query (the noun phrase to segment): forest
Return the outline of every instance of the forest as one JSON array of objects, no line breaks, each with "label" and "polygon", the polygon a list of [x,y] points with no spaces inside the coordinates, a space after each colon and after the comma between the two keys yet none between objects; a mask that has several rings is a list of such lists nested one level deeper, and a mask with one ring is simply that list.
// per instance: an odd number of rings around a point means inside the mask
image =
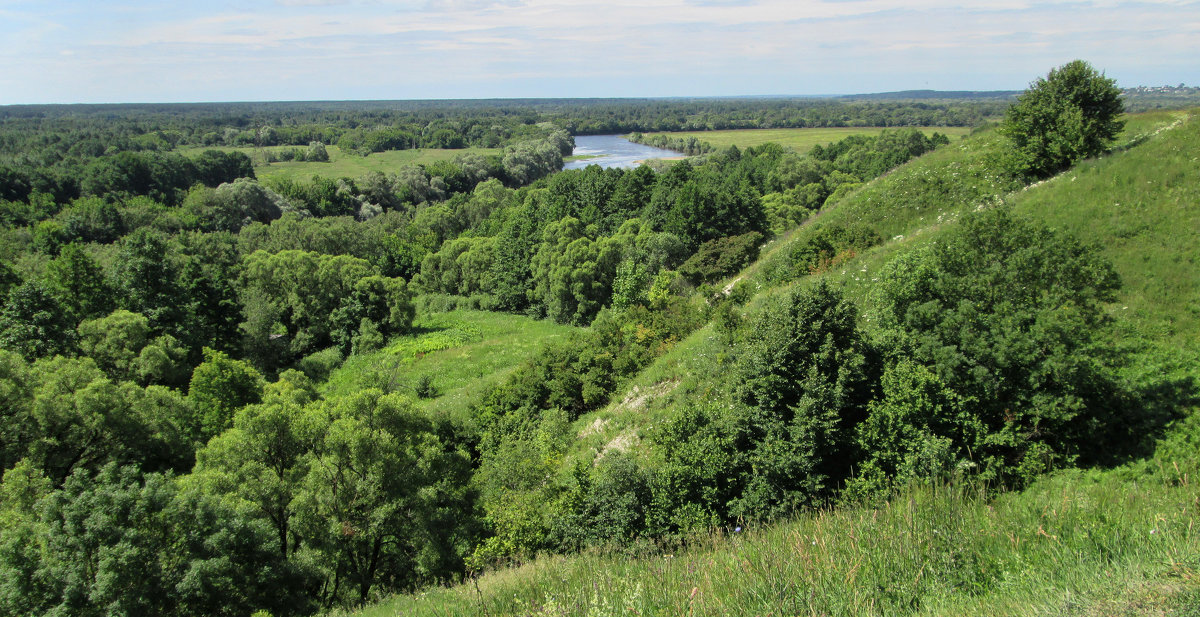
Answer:
[{"label": "forest", "polygon": [[[971,175],[994,191],[1014,191],[1109,150],[1122,129],[1120,91],[1088,65],[1072,62],[1012,100],[631,100],[18,107],[0,108],[0,456],[0,613],[7,615],[309,615],[449,582],[546,553],[567,554],[598,547],[666,552],[709,530],[784,520],[798,512],[849,502],[880,502],[911,482],[971,481],[993,493],[1022,489],[1053,469],[1110,464],[1142,455],[1192,393],[1192,383],[1173,372],[1135,382],[1124,377],[1133,360],[1106,342],[1120,277],[1096,247],[997,205],[966,214],[940,241],[889,260],[867,297],[813,276],[842,267],[895,235],[885,222],[819,219],[831,206],[909,161],[957,146],[944,136],[899,127],[798,152],[773,144],[743,149],[662,143],[695,155],[665,168],[560,170],[577,134],[763,127],[976,125],[1003,115]],[[441,396],[435,379],[405,381],[383,362],[409,341],[440,334],[427,317],[482,310],[561,324],[563,330],[452,410],[426,404]],[[580,455],[578,420],[615,402],[635,377],[700,332],[715,342],[703,382],[690,385],[635,444]],[[286,156],[315,162],[331,144],[357,156],[414,148],[500,148],[357,178],[259,179],[248,156],[218,146],[297,146]],[[1096,86],[1063,109],[1061,90],[1081,81]],[[922,190],[960,191],[945,178],[927,178]],[[1070,121],[1073,104],[1098,110],[1084,122]],[[763,252],[786,237],[788,250]]]}]

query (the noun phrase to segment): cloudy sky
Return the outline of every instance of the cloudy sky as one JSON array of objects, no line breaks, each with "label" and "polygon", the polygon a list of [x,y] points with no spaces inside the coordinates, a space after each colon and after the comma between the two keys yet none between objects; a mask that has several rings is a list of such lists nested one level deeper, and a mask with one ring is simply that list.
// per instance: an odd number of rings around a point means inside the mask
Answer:
[{"label": "cloudy sky", "polygon": [[1052,67],[1080,57],[1125,85],[1200,84],[1200,2],[1174,0],[1043,2],[1008,0],[964,4],[939,0],[576,0],[263,0],[174,2],[167,0],[0,0],[0,104],[33,103],[540,97],[618,97],[858,93],[912,89],[969,90],[1020,89]]}]

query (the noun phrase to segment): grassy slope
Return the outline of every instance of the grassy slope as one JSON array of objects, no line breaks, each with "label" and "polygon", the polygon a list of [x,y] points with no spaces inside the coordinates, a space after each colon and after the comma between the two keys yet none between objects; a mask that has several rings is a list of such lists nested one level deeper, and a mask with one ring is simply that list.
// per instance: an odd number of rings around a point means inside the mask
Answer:
[{"label": "grassy slope", "polygon": [[[201,147],[182,150],[185,154],[190,153],[198,154],[204,150],[213,149],[229,152],[236,151],[243,152],[254,161],[255,174],[260,179],[279,177],[297,180],[308,180],[315,175],[336,178],[346,177],[357,178],[371,171],[395,172],[398,167],[453,159],[458,156],[471,153],[485,156],[500,153],[499,149],[472,148],[462,149],[422,149],[389,151],[374,153],[366,157],[344,153],[336,146],[326,146],[330,162],[278,162],[264,165],[256,147]],[[307,148],[299,146],[277,146],[264,149],[274,151]]]},{"label": "grassy slope", "polygon": [[[851,508],[802,516],[790,523],[727,537],[719,533],[674,556],[649,556],[638,559],[595,553],[572,557],[545,557],[522,567],[483,575],[477,583],[398,597],[364,611],[363,615],[508,614],[709,614],[1188,615],[1200,602],[1200,420],[1195,415],[1173,427],[1169,444],[1152,459],[1113,470],[1063,471],[1024,491],[989,502],[952,491],[915,488],[883,509]],[[1173,353],[1199,378],[1195,354],[1200,347],[1200,276],[1195,267],[1200,251],[1194,235],[1200,227],[1200,119],[1172,112],[1131,116],[1125,141],[1138,144],[1025,190],[1007,193],[1012,187],[987,174],[989,152],[997,151],[993,134],[977,136],[931,154],[851,194],[823,214],[817,224],[862,221],[877,227],[891,241],[826,274],[840,280],[860,300],[867,296],[872,272],[895,254],[931,240],[964,211],[1007,200],[1021,214],[1064,229],[1101,247],[1126,282],[1118,303],[1112,307],[1119,332],[1152,340],[1144,356]],[[631,383],[631,390],[607,408],[579,419],[577,456],[592,456],[615,444],[635,444],[662,410],[684,397],[702,396],[720,367],[721,346],[707,327],[690,336]],[[753,282],[768,281],[773,258],[812,231],[803,227],[773,244],[760,262],[741,275]]]},{"label": "grassy slope", "polygon": [[[724,148],[735,145],[741,148],[761,145],[770,142],[778,143],[801,152],[806,152],[816,145],[826,145],[852,135],[875,135],[886,129],[874,127],[836,127],[830,128],[755,129],[652,133],[646,135],[662,134],[677,137],[695,137],[718,148]],[[964,127],[918,127],[928,135],[939,132],[952,138],[968,134],[972,129]]]},{"label": "grassy slope", "polygon": [[1176,117],[1179,124],[1173,124],[1129,153],[1086,162],[1038,187],[1013,196],[1011,200],[1017,212],[1069,231],[1078,237],[1098,244],[1117,268],[1123,282],[1119,322],[1127,333],[1200,353],[1200,271],[1200,120],[1197,116],[1186,120],[1184,114],[1153,114],[1158,117]]},{"label": "grassy slope", "polygon": [[687,552],[638,558],[594,553],[571,557],[544,557],[522,567],[490,573],[469,584],[398,597],[362,611],[363,617],[402,615],[880,615],[996,615],[1087,614],[1088,606],[1140,596],[1168,595],[1164,602],[1177,604],[1198,589],[1196,556],[1200,550],[1200,531],[1195,524],[1197,488],[1173,486],[1150,475],[1141,482],[1115,481],[1110,473],[1072,472],[1055,475],[1025,491],[989,502],[948,489],[913,488],[904,497],[878,509],[848,508],[811,514],[787,524],[701,538]]}]

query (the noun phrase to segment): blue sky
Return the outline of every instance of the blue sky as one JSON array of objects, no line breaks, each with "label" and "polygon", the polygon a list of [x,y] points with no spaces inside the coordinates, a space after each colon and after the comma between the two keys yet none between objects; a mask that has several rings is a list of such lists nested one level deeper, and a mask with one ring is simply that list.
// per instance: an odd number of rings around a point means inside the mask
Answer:
[{"label": "blue sky", "polygon": [[33,103],[540,97],[615,97],[858,93],[912,89],[969,90],[1020,89],[1052,67],[1080,57],[1124,85],[1200,84],[1200,1],[978,2],[847,0],[576,0],[264,0],[189,2],[150,1],[0,0],[0,104]]}]

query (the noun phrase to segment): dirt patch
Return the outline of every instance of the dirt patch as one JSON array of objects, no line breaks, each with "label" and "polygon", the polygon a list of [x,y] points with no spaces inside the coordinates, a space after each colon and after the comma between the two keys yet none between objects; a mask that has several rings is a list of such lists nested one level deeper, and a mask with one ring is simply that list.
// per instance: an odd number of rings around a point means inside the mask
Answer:
[{"label": "dirt patch", "polygon": [[638,439],[632,430],[626,430],[615,437],[603,446],[596,459],[597,463],[607,454],[611,452],[627,452],[637,443]]},{"label": "dirt patch", "polygon": [[652,399],[666,395],[673,391],[679,384],[679,380],[668,380],[644,389],[634,386],[618,405],[615,411],[619,412],[628,411],[639,411],[645,408]]},{"label": "dirt patch", "polygon": [[582,429],[579,434],[579,438],[585,438],[591,435],[602,433],[609,423],[608,419],[600,418],[596,418],[592,423]]}]

